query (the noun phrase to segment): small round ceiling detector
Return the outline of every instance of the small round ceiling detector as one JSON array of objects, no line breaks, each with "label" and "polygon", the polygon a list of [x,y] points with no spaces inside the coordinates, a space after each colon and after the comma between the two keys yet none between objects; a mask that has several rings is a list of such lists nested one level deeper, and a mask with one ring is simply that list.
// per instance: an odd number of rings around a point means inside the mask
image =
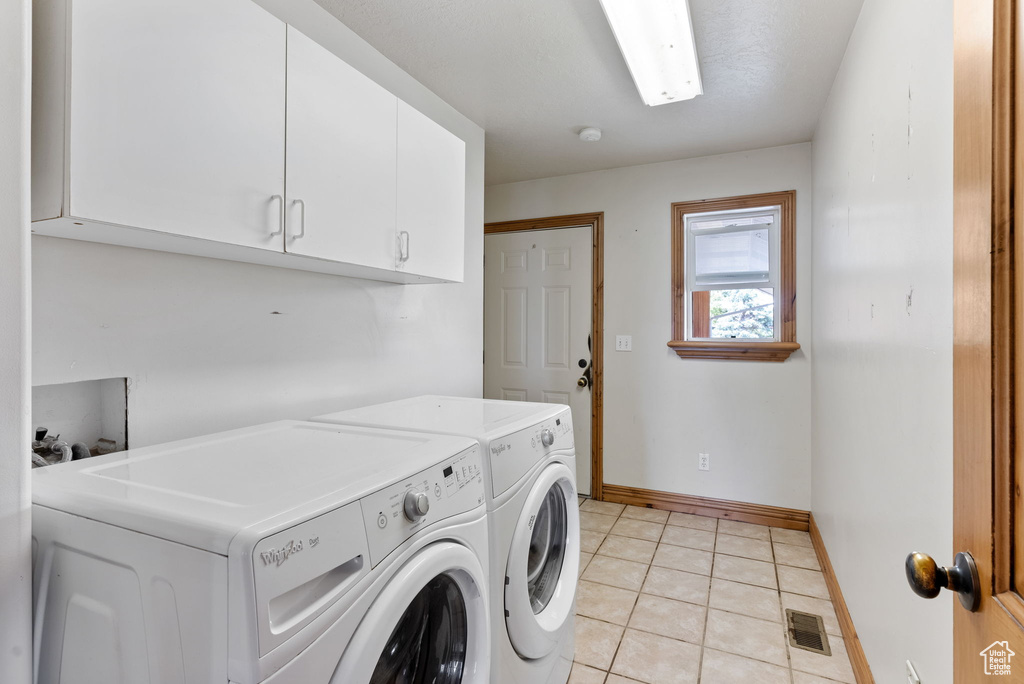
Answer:
[{"label": "small round ceiling detector", "polygon": [[579,133],[580,140],[587,142],[595,142],[601,140],[602,133],[600,129],[593,127],[584,127]]}]

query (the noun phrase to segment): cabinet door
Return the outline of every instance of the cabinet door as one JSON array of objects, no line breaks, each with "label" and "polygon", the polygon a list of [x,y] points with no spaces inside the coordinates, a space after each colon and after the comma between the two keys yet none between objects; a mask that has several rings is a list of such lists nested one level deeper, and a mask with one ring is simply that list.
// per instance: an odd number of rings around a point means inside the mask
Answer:
[{"label": "cabinet door", "polygon": [[400,101],[398,115],[398,224],[400,248],[398,268],[405,272],[458,282],[463,281],[464,263],[465,208],[465,142],[407,104]]},{"label": "cabinet door", "polygon": [[288,32],[287,163],[287,228],[286,251],[312,257],[394,270],[396,249],[396,97],[290,26]]},{"label": "cabinet door", "polygon": [[69,143],[69,215],[81,218],[279,251],[283,244],[280,227],[284,185],[285,81],[286,25],[250,0],[71,0]]}]

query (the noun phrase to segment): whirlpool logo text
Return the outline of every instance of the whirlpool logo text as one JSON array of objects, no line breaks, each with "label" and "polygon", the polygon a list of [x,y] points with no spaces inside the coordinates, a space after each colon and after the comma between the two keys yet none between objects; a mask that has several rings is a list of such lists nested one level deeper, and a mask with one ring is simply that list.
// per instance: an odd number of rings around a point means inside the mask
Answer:
[{"label": "whirlpool logo text", "polygon": [[259,554],[263,562],[264,566],[271,565],[280,566],[287,561],[290,556],[303,550],[302,540],[298,541],[292,540],[280,549],[269,549]]}]

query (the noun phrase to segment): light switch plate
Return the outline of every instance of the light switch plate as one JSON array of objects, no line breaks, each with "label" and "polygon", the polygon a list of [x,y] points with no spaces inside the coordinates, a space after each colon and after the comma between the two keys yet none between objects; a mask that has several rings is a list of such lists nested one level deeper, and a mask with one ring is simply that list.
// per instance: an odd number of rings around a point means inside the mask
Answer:
[{"label": "light switch plate", "polygon": [[632,352],[632,341],[630,335],[616,335],[616,343],[615,350],[619,351]]}]

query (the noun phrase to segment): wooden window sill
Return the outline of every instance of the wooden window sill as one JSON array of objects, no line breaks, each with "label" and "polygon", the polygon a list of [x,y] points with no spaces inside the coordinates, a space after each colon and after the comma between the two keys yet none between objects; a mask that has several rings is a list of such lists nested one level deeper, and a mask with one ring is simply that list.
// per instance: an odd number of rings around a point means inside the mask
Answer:
[{"label": "wooden window sill", "polygon": [[737,360],[772,362],[782,362],[801,347],[797,342],[763,342],[723,341],[688,341],[674,340],[667,343],[676,353],[680,358],[691,358]]}]

